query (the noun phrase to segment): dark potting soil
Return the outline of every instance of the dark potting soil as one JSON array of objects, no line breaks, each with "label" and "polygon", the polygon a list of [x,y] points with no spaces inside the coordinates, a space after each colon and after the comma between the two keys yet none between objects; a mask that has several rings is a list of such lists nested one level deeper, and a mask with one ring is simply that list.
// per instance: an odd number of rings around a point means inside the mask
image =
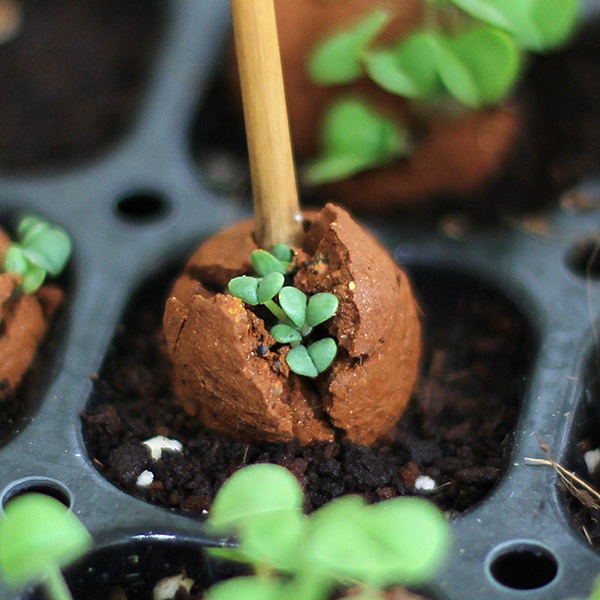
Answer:
[{"label": "dark potting soil", "polygon": [[160,30],[160,2],[152,0],[23,0],[24,18],[22,30],[13,40],[0,45],[0,115],[0,168],[6,172],[56,167],[90,158],[120,135],[127,126],[137,105]]},{"label": "dark potting soil", "polygon": [[[101,473],[125,491],[161,506],[197,511],[206,511],[222,482],[240,466],[260,462],[273,462],[289,468],[304,486],[308,510],[313,510],[336,496],[358,492],[371,502],[417,492],[414,485],[419,475],[430,477],[435,489],[425,493],[445,511],[463,511],[482,499],[501,477],[505,453],[508,449],[533,351],[533,341],[525,321],[504,298],[492,290],[459,274],[428,270],[412,274],[424,316],[426,351],[419,380],[409,408],[389,437],[369,449],[343,440],[337,443],[319,443],[302,449],[297,442],[257,445],[234,442],[209,431],[181,410],[174,399],[169,376],[170,367],[161,345],[160,323],[170,279],[162,276],[145,286],[133,299],[116,334],[103,368],[97,376],[88,410],[82,415],[84,432],[91,457]],[[142,442],[159,434],[182,442],[183,452],[165,452],[155,464]],[[142,470],[154,472],[154,481],[147,489],[135,485]]]}]

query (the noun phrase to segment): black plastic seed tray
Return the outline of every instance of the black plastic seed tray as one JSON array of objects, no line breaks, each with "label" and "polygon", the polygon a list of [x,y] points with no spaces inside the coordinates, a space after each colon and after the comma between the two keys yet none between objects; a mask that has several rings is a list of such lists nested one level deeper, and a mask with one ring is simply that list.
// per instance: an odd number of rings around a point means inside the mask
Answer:
[{"label": "black plastic seed tray", "polygon": [[[0,217],[5,221],[22,208],[38,212],[66,228],[74,239],[74,254],[66,282],[68,303],[54,330],[53,352],[27,389],[25,416],[0,447],[0,490],[3,502],[22,491],[39,489],[68,503],[94,536],[95,548],[88,558],[69,572],[69,581],[78,598],[107,598],[110,587],[125,581],[143,598],[151,597],[152,582],[185,569],[192,576],[209,581],[215,574],[203,555],[207,541],[201,519],[153,506],[116,489],[92,464],[82,434],[80,414],[90,401],[93,374],[99,371],[129,298],[146,280],[185,255],[199,241],[232,222],[248,216],[248,203],[240,204],[214,191],[194,162],[189,149],[190,126],[222,58],[229,35],[229,8],[226,0],[172,0],[167,5],[165,28],[150,81],[132,129],[109,152],[85,166],[41,176],[0,177]],[[586,597],[600,568],[600,554],[590,546],[573,521],[553,469],[527,464],[527,457],[544,458],[539,441],[548,445],[556,461],[572,466],[579,433],[595,427],[600,397],[592,385],[600,324],[600,272],[592,258],[600,238],[600,181],[592,177],[579,188],[599,208],[579,213],[556,212],[546,215],[547,234],[542,236],[509,225],[472,233],[459,241],[392,222],[367,222],[402,263],[420,271],[468,277],[512,303],[531,330],[535,352],[509,461],[500,483],[486,499],[452,521],[453,545],[446,565],[426,587],[431,598],[452,600],[521,598],[547,600]],[[0,584],[0,599],[35,597],[32,589],[16,593]],[[592,13],[594,2],[585,6]]]}]

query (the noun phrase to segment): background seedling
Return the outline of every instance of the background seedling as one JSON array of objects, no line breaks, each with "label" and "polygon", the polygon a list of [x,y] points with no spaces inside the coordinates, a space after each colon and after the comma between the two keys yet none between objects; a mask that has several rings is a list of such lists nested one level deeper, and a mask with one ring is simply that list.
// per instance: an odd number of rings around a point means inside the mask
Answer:
[{"label": "background seedling", "polygon": [[336,587],[359,584],[363,589],[363,596],[376,600],[382,597],[381,590],[393,584],[415,584],[424,580],[439,566],[449,542],[449,526],[442,514],[429,502],[416,498],[393,499],[369,507],[359,496],[346,496],[333,501],[308,516],[303,514],[301,488],[291,473],[282,467],[269,464],[260,464],[241,469],[226,481],[215,498],[207,524],[218,534],[236,534],[239,544],[237,548],[216,550],[219,556],[251,564],[257,573],[254,577],[235,578],[216,585],[209,591],[208,600],[238,599],[267,600],[318,600],[327,598]]},{"label": "background seedling", "polygon": [[28,294],[35,293],[43,284],[47,276],[58,276],[64,269],[71,255],[72,249],[71,239],[65,230],[37,216],[30,215],[25,217],[19,222],[17,230],[17,240],[7,249],[4,265],[4,271],[19,274],[21,278],[21,288]]},{"label": "background seedling", "polygon": [[300,375],[315,378],[329,367],[337,355],[337,342],[332,338],[325,338],[309,343],[305,346],[300,344],[312,333],[313,328],[323,323],[335,315],[339,302],[336,296],[330,293],[318,293],[309,297],[305,293],[291,285],[285,285],[286,277],[291,280],[294,270],[292,266],[293,251],[287,246],[281,244],[270,252],[258,250],[251,253],[250,260],[258,276],[242,276],[234,278],[229,282],[229,292],[251,306],[261,305],[268,309],[278,322],[270,328],[270,333],[278,343],[288,344],[292,347],[286,356],[286,361],[290,369]]},{"label": "background seedling", "polygon": [[0,521],[0,568],[5,579],[11,586],[20,587],[31,582],[43,583],[51,600],[71,600],[71,595],[59,570],[78,558],[91,546],[91,537],[85,528],[72,512],[57,500],[47,495],[30,493],[16,498],[7,503],[4,513]]},{"label": "background seedling", "polygon": [[313,184],[321,184],[345,178],[365,170],[385,165],[398,158],[406,156],[410,153],[410,143],[407,130],[399,126],[391,119],[379,114],[366,102],[358,98],[347,98],[333,104],[325,115],[321,131],[321,147],[322,155],[320,159],[308,165],[304,171],[304,179]]},{"label": "background seedling", "polygon": [[[378,8],[349,29],[335,33],[316,48],[308,60],[307,71],[312,80],[319,85],[347,84],[367,76],[389,93],[432,105],[449,98],[471,109],[499,104],[512,92],[522,71],[527,52],[546,52],[566,42],[575,29],[579,14],[579,0],[552,2],[540,0],[424,0],[424,20],[422,25],[389,47],[376,45],[377,38],[393,16]],[[408,157],[416,145],[408,123],[402,128],[355,99],[341,98],[328,109],[321,130],[321,155],[306,167],[303,177],[308,184],[321,184],[345,178],[362,171],[387,164],[394,158]]]}]

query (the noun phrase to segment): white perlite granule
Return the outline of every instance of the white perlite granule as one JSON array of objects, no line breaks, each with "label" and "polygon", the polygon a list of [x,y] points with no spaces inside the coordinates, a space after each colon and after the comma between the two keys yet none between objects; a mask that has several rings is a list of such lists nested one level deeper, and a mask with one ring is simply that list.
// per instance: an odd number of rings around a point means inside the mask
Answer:
[{"label": "white perlite granule", "polygon": [[144,470],[138,477],[137,482],[136,480],[136,485],[140,487],[147,487],[151,485],[154,480],[154,474],[148,470]]},{"label": "white perlite granule", "polygon": [[422,475],[416,478],[415,485],[415,489],[421,491],[433,491],[436,487],[436,482],[429,476]]},{"label": "white perlite granule", "polygon": [[158,435],[143,442],[150,450],[152,459],[155,461],[160,460],[163,450],[169,450],[179,452],[181,452],[183,447],[179,441],[165,437],[166,436]]}]

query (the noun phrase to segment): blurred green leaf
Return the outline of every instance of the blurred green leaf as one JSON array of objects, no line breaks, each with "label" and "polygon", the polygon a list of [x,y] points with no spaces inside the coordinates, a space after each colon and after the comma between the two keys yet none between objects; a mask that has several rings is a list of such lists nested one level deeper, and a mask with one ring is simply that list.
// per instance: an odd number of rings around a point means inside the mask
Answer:
[{"label": "blurred green leaf", "polygon": [[354,98],[346,98],[333,104],[325,116],[321,130],[321,141],[322,155],[308,165],[303,174],[303,178],[306,183],[314,185],[328,183],[356,173],[388,163],[395,158],[408,155],[408,132],[397,125],[394,121],[378,114],[364,101]]},{"label": "blurred green leaf", "polygon": [[314,51],[309,59],[308,66],[308,73],[313,82],[324,85],[331,85],[348,83],[360,77],[362,73],[362,68],[360,62],[363,52],[388,23],[391,17],[387,12],[381,9],[377,9],[354,27],[329,36]]},{"label": "blurred green leaf", "polygon": [[365,67],[371,79],[381,87],[391,93],[410,98],[434,98],[442,92],[442,87],[437,73],[438,35],[432,32],[424,31],[408,36],[402,40],[394,50],[375,50],[367,53],[365,57]]},{"label": "blurred green leaf", "polygon": [[[334,499],[310,515],[306,540],[302,550],[309,565],[317,571],[325,572],[338,579],[351,578],[361,580],[357,573],[361,574],[365,570],[364,562],[371,563],[369,556],[372,551],[362,527],[361,518],[366,507],[364,499],[353,495]],[[378,560],[376,554],[372,560]]]},{"label": "blurred green leaf", "polygon": [[390,500],[369,506],[365,514],[365,528],[370,538],[376,541],[380,549],[380,568],[373,582],[384,586],[400,582],[412,584],[420,583],[435,572],[449,547],[450,527],[442,513],[430,501],[413,497],[404,497]]},{"label": "blurred green leaf", "polygon": [[[510,21],[503,13],[500,7],[502,0],[451,0],[449,1],[467,13],[480,20],[503,29],[510,29]],[[522,1],[521,4],[525,4],[526,0]]]},{"label": "blurred green leaf", "polygon": [[26,273],[22,277],[21,285],[25,294],[34,294],[43,284],[46,277],[46,271],[43,269],[34,265],[30,265]]},{"label": "blurred green leaf", "polygon": [[478,19],[505,30],[515,37],[517,44],[522,48],[529,51],[542,52],[555,48],[563,44],[571,37],[577,26],[580,18],[579,0],[562,0],[558,1],[540,0],[451,0],[455,5]]},{"label": "blurred green leaf", "polygon": [[84,553],[91,546],[91,537],[77,517],[58,500],[43,494],[28,493],[14,499],[7,503],[4,516],[0,522],[0,567],[7,582],[13,586],[21,586],[31,581],[40,581],[57,566],[64,567]]},{"label": "blurred green leaf", "polygon": [[229,579],[218,583],[211,587],[205,598],[208,600],[282,600],[285,588],[285,584],[280,580],[274,578],[270,578],[246,576]]},{"label": "blurred green leaf", "polygon": [[[255,514],[249,519],[240,524],[239,531],[240,548],[245,555],[251,558],[253,564],[266,564],[279,571],[287,571],[298,566],[301,559],[297,552],[306,529],[306,518],[300,507]],[[265,489],[263,493],[269,493]]]},{"label": "blurred green leaf", "polygon": [[321,515],[319,510],[311,516],[305,552],[314,568],[328,570],[339,578],[355,579],[375,587],[384,587],[397,583],[418,583],[435,571],[448,547],[449,537],[449,525],[439,510],[427,501],[417,498],[399,498],[368,506],[351,497],[338,505],[338,500],[332,501]]},{"label": "blurred green leaf", "polygon": [[5,272],[14,273],[21,275],[24,275],[27,271],[30,265],[21,248],[15,245],[10,245],[6,253],[4,268]]},{"label": "blurred green leaf", "polygon": [[521,65],[521,55],[510,36],[500,30],[485,26],[470,29],[457,37],[440,39],[438,58],[438,70],[440,78],[444,85],[453,96],[471,108],[497,103],[505,97],[516,81]]},{"label": "blurred green leaf", "polygon": [[592,592],[588,600],[600,600],[600,576],[597,576],[594,581]]},{"label": "blurred green leaf", "polygon": [[257,464],[240,469],[230,476],[219,490],[213,502],[209,515],[209,524],[214,530],[225,531],[230,530],[242,524],[246,519],[251,518],[258,514],[283,510],[300,509],[303,505],[303,493],[295,477],[285,468],[270,464]]},{"label": "blurred green leaf", "polygon": [[[568,41],[573,35],[580,21],[579,0],[563,0],[551,3],[550,8],[547,1],[541,0],[531,0],[531,17],[536,25],[536,39],[528,40],[521,40],[522,46],[527,49],[541,52],[559,47]],[[514,33],[519,37],[518,32]]]},{"label": "blurred green leaf", "polygon": [[371,157],[349,154],[341,154],[337,155],[325,156],[317,160],[313,161],[305,167],[302,173],[302,178],[304,182],[310,185],[321,185],[332,182],[342,180],[362,172],[378,166],[379,161]]},{"label": "blurred green leaf", "polygon": [[41,224],[35,226],[29,230],[21,244],[22,251],[29,261],[43,269],[53,276],[57,275],[63,270],[71,255],[72,247],[70,238],[64,230],[56,227],[45,227]]}]

